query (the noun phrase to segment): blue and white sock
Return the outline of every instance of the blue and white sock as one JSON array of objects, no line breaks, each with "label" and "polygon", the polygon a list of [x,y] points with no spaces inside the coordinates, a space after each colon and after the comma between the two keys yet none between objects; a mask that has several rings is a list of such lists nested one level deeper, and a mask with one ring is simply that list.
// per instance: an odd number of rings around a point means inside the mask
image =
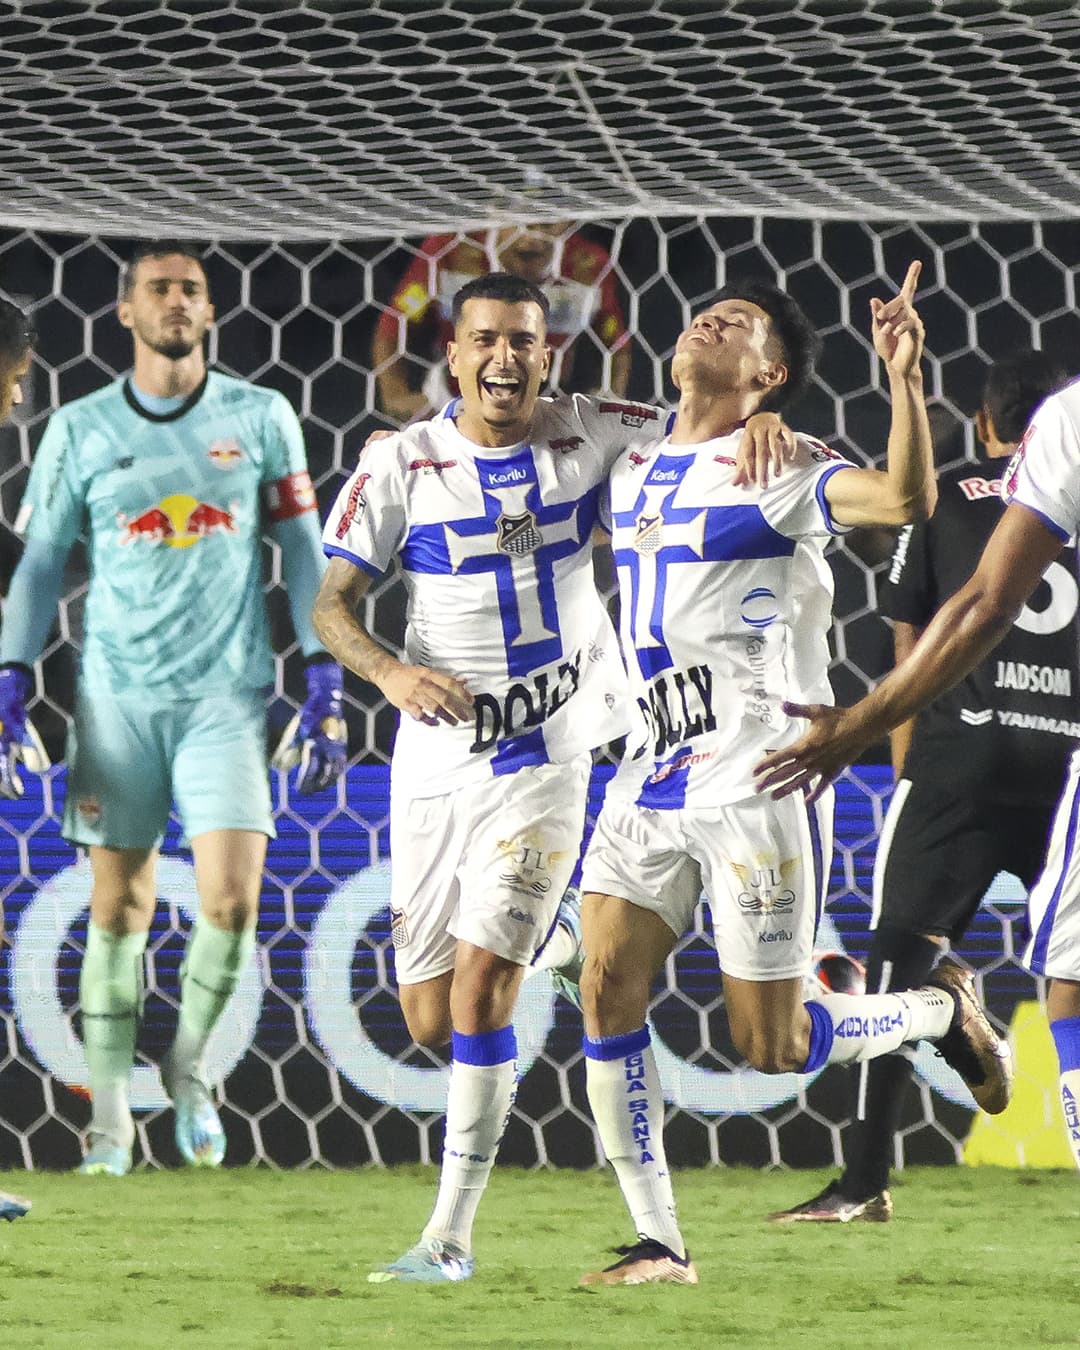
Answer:
[{"label": "blue and white sock", "polygon": [[864,995],[830,994],[805,1004],[811,1019],[810,1051],[802,1072],[815,1072],[826,1064],[861,1061],[896,1052],[902,1045],[923,1039],[938,1040],[949,1030],[955,1011],[955,1002],[947,992],[932,987],[895,993]]},{"label": "blue and white sock", "polygon": [[473,1223],[504,1132],[515,1095],[516,1036],[512,1025],[493,1032],[468,1035],[454,1031],[452,1035],[452,1053],[443,1156],[439,1187],[434,1209],[422,1237],[436,1238],[465,1255],[471,1252]]},{"label": "blue and white sock", "polygon": [[1050,1028],[1058,1055],[1060,1072],[1059,1085],[1066,1133],[1076,1166],[1080,1169],[1080,1018],[1067,1018],[1050,1022]]},{"label": "blue and white sock", "polygon": [[613,1167],[638,1235],[656,1240],[683,1258],[687,1252],[677,1220],[673,1190],[663,1143],[664,1099],[646,1026],[624,1035],[584,1040],[587,1095],[605,1153]]}]

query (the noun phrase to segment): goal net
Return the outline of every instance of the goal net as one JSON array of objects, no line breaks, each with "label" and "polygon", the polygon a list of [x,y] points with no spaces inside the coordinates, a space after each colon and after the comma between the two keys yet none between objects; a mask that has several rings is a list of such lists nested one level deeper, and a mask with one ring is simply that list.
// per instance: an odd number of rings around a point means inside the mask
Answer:
[{"label": "goal net", "polygon": [[[283,390],[300,413],[324,512],[369,431],[423,411],[442,391],[440,304],[457,278],[499,264],[561,273],[558,386],[671,402],[665,364],[692,305],[730,277],[767,273],[797,297],[824,335],[824,358],[796,422],[864,464],[881,461],[889,414],[869,336],[868,299],[895,287],[912,257],[924,261],[920,298],[940,463],[973,454],[969,424],[987,363],[1022,344],[1080,352],[1075,296],[1080,200],[1075,157],[1080,22],[1066,4],[647,3],[199,4],[15,4],[0,14],[0,289],[29,306],[41,336],[27,403],[0,436],[0,577],[6,585],[18,551],[11,529],[32,456],[50,411],[127,368],[131,342],[114,320],[117,267],[136,237],[181,233],[205,241],[218,320],[209,355],[222,369]],[[410,1045],[396,1005],[387,909],[387,773],[394,715],[369,685],[348,681],[352,768],[336,794],[303,800],[276,782],[278,837],[267,862],[257,956],[211,1049],[229,1134],[229,1158],[290,1165],[427,1160],[437,1156],[446,1066]],[[0,812],[1,888],[12,945],[1,955],[0,1164],[73,1165],[88,1116],[76,994],[89,888],[86,866],[59,837],[62,764]],[[767,1078],[745,1069],[730,1044],[705,910],[674,956],[653,1005],[673,1162],[824,1164],[837,1159],[849,1104],[845,1073]],[[527,982],[519,1023],[522,1081],[502,1157],[512,1162],[587,1166],[600,1156],[585,1099],[579,1017],[541,976]],[[1054,1160],[1059,1127],[1047,1085],[1021,1054],[1022,1122],[973,1135],[970,1098],[940,1062],[923,1056],[896,1161]],[[165,844],[134,1093],[143,1156],[155,1165],[176,1161],[156,1063],[174,1027],[179,955],[197,898],[175,824]],[[831,553],[838,595],[833,682],[839,701],[856,699],[889,667],[892,635],[875,610],[875,579],[893,544],[888,533],[861,531]],[[873,849],[892,774],[869,762],[842,783],[832,898],[820,945],[865,953]],[[1013,960],[1021,892],[1003,880],[985,905],[965,947],[1001,1025],[1023,1026],[1040,992]],[[81,637],[87,563],[76,551],[31,712],[59,760]],[[278,650],[276,700],[282,720],[303,693],[273,546],[266,543],[267,591]],[[401,635],[404,587],[392,574],[366,600],[366,621],[393,641]]]}]

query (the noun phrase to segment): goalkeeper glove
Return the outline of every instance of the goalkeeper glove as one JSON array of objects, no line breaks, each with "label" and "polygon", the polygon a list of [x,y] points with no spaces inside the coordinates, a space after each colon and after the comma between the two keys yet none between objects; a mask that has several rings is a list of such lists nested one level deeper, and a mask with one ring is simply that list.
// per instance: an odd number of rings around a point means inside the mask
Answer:
[{"label": "goalkeeper glove", "polygon": [[20,759],[32,772],[41,773],[50,767],[50,761],[35,729],[26,716],[26,703],[33,686],[33,676],[28,668],[17,662],[0,666],[0,796],[12,799],[22,797],[24,788],[18,769]]},{"label": "goalkeeper glove", "polygon": [[307,697],[299,713],[292,718],[276,748],[271,763],[274,768],[286,771],[297,765],[301,766],[296,783],[301,793],[318,792],[331,785],[345,770],[347,737],[343,713],[343,672],[341,666],[324,653],[310,657],[306,667]]}]

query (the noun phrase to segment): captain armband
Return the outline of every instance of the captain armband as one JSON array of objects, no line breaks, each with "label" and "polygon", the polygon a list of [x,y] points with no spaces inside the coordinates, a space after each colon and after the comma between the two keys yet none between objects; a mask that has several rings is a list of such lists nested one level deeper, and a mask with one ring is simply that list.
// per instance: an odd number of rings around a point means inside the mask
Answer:
[{"label": "captain armband", "polygon": [[317,502],[309,471],[301,470],[265,485],[263,489],[263,498],[269,518],[275,522],[287,520],[316,509]]}]

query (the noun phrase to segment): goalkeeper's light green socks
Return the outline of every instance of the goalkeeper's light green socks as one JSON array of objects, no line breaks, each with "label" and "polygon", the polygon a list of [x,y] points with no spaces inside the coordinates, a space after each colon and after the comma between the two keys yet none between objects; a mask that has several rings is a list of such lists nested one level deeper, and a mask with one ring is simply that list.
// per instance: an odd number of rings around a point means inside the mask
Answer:
[{"label": "goalkeeper's light green socks", "polygon": [[181,970],[181,997],[177,1033],[168,1058],[171,1074],[202,1079],[204,1054],[209,1037],[236,988],[241,973],[255,948],[255,927],[238,932],[219,929],[200,915],[193,926]]},{"label": "goalkeeper's light green socks", "polygon": [[130,1148],[135,1137],[129,1103],[129,1090],[143,990],[143,956],[149,936],[146,932],[117,936],[89,922],[86,949],[80,976],[80,997],[83,1039],[92,1099],[92,1131],[117,1147]]}]

